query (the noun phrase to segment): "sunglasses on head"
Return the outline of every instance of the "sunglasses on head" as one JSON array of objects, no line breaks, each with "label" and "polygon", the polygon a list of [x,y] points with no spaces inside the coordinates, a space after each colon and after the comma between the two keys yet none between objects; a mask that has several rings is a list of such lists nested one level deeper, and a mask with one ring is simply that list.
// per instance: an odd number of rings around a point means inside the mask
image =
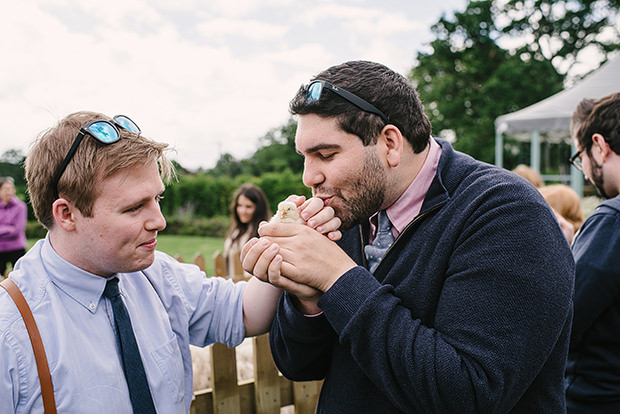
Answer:
[{"label": "sunglasses on head", "polygon": [[102,120],[92,122],[86,125],[81,128],[68,152],[62,162],[53,182],[56,197],[58,197],[58,185],[59,181],[85,135],[89,135],[104,144],[110,144],[120,140],[120,132],[118,127],[139,135],[141,130],[129,117],[122,115],[116,115],[110,121]]},{"label": "sunglasses on head", "polygon": [[330,90],[359,108],[364,111],[378,115],[386,124],[390,123],[386,115],[370,103],[354,94],[336,86],[326,81],[321,80],[317,80],[310,83],[307,87],[306,103],[311,104],[318,102],[324,89]]}]

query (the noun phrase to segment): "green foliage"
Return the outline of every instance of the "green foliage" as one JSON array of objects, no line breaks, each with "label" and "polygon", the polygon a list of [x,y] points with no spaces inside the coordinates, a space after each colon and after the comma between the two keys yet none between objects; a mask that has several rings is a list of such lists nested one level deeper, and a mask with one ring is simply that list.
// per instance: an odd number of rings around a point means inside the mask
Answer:
[{"label": "green foliage", "polygon": [[471,1],[463,13],[456,12],[453,21],[442,17],[431,29],[436,37],[431,43],[432,53],[418,52],[418,65],[411,70],[410,77],[418,90],[436,134],[442,135],[442,131],[453,131],[456,137],[455,148],[483,161],[494,162],[494,122],[496,117],[531,104],[562,89],[562,78],[549,62],[524,61],[498,46],[495,41],[498,31],[494,21],[497,12],[491,0]]},{"label": "green foliage", "polygon": [[15,182],[16,190],[21,188],[25,188],[26,184],[25,176],[24,171],[22,164],[21,165],[22,159],[14,163],[6,161],[0,161],[0,177],[4,177],[9,176],[14,178]]},{"label": "green foliage", "polygon": [[46,237],[47,231],[38,221],[30,220],[26,224],[25,232],[27,239],[37,239],[35,240],[41,239]]},{"label": "green foliage", "polygon": [[160,234],[171,235],[202,236],[209,237],[217,237],[222,238],[224,237],[229,226],[229,220],[227,216],[219,216],[210,218],[198,217],[193,217],[189,218],[176,215],[166,217],[167,226]]},{"label": "green foliage", "polygon": [[259,147],[255,153],[250,157],[242,160],[238,160],[228,153],[222,154],[215,167],[207,172],[208,174],[217,177],[227,176],[233,178],[240,176],[249,176],[258,177],[266,173],[276,173],[284,171],[288,169],[296,173],[301,173],[303,170],[303,158],[295,151],[295,136],[297,124],[291,117],[286,124],[276,128],[271,129],[267,134],[259,139]]},{"label": "green foliage", "polygon": [[620,1],[616,0],[509,0],[495,16],[508,22],[501,30],[514,38],[524,38],[529,40],[516,48],[516,53],[523,58],[538,60],[553,61],[557,64],[565,60],[574,61],[577,54],[586,47],[592,48],[606,56],[609,52],[620,49],[620,27],[616,24],[620,7]]},{"label": "green foliage", "polygon": [[188,214],[203,217],[212,217],[218,215],[225,215],[228,210],[228,205],[230,197],[236,187],[235,181],[229,178],[220,178],[202,174],[193,175],[187,174],[179,177],[179,181],[168,186],[163,195],[164,197],[161,203],[162,211],[167,215],[182,214]]},{"label": "green foliage", "polygon": [[303,185],[302,180],[302,174],[292,172],[289,168],[279,173],[273,172],[261,175],[254,183],[263,189],[269,201],[272,211],[275,211],[277,204],[291,194],[302,195],[307,197],[311,197],[311,190]]}]

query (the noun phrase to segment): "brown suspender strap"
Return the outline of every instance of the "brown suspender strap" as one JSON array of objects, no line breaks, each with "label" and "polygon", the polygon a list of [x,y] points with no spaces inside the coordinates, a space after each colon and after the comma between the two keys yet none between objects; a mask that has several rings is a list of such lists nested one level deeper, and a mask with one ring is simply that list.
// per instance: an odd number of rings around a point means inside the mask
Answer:
[{"label": "brown suspender strap", "polygon": [[21,292],[15,283],[10,279],[4,279],[0,284],[9,294],[12,298],[20,312],[27,329],[32,345],[34,352],[40,382],[45,414],[56,414],[56,410],[52,380],[43,344],[35,321],[29,306]]}]

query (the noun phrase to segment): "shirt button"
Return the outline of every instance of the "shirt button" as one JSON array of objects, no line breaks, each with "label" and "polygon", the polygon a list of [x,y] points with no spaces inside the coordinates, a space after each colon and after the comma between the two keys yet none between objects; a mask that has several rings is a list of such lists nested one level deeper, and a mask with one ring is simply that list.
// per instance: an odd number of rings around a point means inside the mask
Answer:
[{"label": "shirt button", "polygon": [[90,303],[89,307],[91,310],[95,310],[96,306],[96,304],[94,303]]}]

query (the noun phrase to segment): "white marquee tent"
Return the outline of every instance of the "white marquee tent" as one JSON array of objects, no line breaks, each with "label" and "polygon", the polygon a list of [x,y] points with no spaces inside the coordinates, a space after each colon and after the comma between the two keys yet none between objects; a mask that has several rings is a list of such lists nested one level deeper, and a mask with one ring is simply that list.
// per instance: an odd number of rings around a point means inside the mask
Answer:
[{"label": "white marquee tent", "polygon": [[[557,93],[541,101],[515,112],[503,115],[497,118],[495,122],[496,132],[496,165],[503,166],[503,135],[508,134],[520,140],[531,140],[530,166],[537,171],[540,171],[540,142],[542,133],[546,140],[558,142],[558,141],[571,142],[569,130],[571,116],[578,103],[584,98],[600,98],[614,92],[620,91],[620,56],[616,56],[577,83],[572,87]],[[580,195],[583,190],[583,175],[572,167],[570,178],[571,185]]]}]

